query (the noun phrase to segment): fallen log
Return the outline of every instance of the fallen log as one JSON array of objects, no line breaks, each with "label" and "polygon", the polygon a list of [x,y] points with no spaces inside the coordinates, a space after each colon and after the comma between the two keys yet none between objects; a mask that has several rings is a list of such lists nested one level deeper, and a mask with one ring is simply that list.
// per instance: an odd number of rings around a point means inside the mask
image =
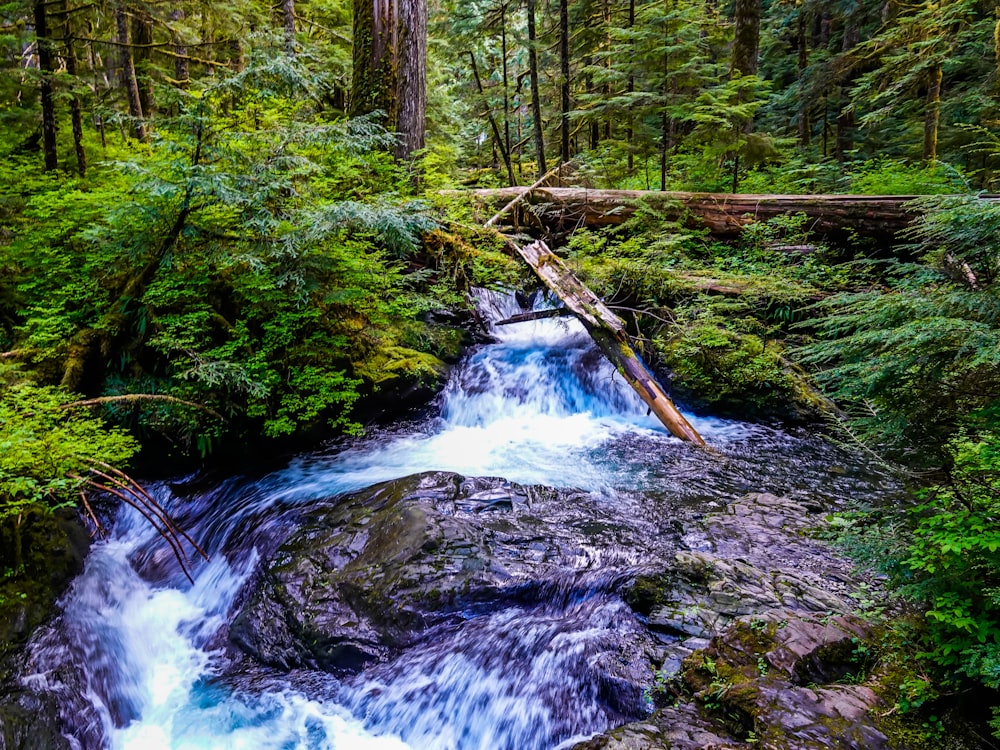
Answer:
[{"label": "fallen log", "polygon": [[705,441],[683,416],[633,349],[630,339],[620,318],[589,290],[541,240],[523,247],[508,239],[508,244],[530,265],[539,277],[562,301],[568,310],[580,320],[598,346],[643,401],[671,433],[681,439],[704,446]]},{"label": "fallen log", "polygon": [[567,308],[551,308],[514,315],[510,317],[495,323],[494,326],[500,326],[551,318],[556,317],[562,317],[572,314]]},{"label": "fallen log", "polygon": [[529,198],[531,193],[563,168],[564,165],[560,164],[542,176],[534,183],[526,188],[513,188],[518,193],[492,217],[483,225],[486,227],[491,227],[510,211],[514,209],[520,202]]},{"label": "fallen log", "polygon": [[[737,236],[746,224],[792,213],[803,213],[811,219],[810,230],[819,235],[853,234],[884,240],[894,239],[918,215],[906,204],[917,196],[811,195],[774,195],[724,194],[619,190],[595,190],[583,188],[539,187],[529,191],[519,188],[489,190],[453,191],[453,194],[467,194],[487,210],[492,210],[517,198],[521,199],[517,210],[533,212],[551,232],[569,231],[581,226],[598,228],[617,225],[634,215],[639,205],[644,205],[669,220],[675,220],[690,228],[708,230],[711,235],[722,238]],[[997,199],[989,195],[986,200]]]}]

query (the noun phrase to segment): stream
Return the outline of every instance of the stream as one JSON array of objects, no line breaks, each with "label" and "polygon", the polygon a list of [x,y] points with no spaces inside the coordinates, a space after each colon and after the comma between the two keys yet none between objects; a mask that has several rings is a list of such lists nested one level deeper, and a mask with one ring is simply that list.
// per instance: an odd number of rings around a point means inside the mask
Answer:
[{"label": "stream", "polygon": [[[884,494],[893,482],[860,458],[804,431],[687,415],[715,452],[709,453],[670,437],[599,353],[575,320],[547,319],[495,328],[496,343],[479,346],[455,367],[432,415],[419,422],[395,425],[296,459],[277,472],[210,483],[198,476],[152,485],[150,491],[209,553],[211,561],[193,561],[193,584],[186,579],[167,547],[131,508],[118,508],[110,538],[94,545],[83,571],[63,600],[63,614],[32,639],[26,686],[57,695],[73,747],[148,750],[202,748],[401,750],[546,750],[571,747],[578,740],[642,716],[651,706],[635,683],[655,679],[647,657],[666,636],[652,634],[619,593],[637,573],[664,568],[678,549],[697,547],[686,522],[751,491],[768,491],[831,507]],[[320,669],[306,658],[282,667],[235,646],[230,630],[262,571],[318,507],[337,512],[343,497],[381,482],[429,471],[493,478],[530,487],[516,516],[537,525],[530,531],[507,528],[509,517],[458,507],[450,517],[470,528],[480,523],[511,549],[493,596],[473,597],[438,617],[430,611],[401,643],[351,669]],[[512,296],[483,292],[482,313],[493,322],[520,311]],[[561,494],[549,494],[535,487],[562,488]]]}]

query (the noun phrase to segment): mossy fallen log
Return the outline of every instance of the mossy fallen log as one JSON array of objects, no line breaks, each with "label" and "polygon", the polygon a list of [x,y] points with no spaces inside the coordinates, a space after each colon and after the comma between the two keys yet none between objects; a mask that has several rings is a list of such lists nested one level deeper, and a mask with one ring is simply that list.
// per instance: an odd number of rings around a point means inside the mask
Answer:
[{"label": "mossy fallen log", "polygon": [[630,338],[621,319],[590,291],[541,240],[525,246],[510,241],[510,245],[533,269],[539,277],[562,301],[568,310],[580,320],[601,350],[649,408],[671,433],[680,439],[705,446],[705,441],[680,412],[632,347]]},{"label": "mossy fallen log", "polygon": [[810,230],[819,235],[851,235],[883,240],[893,240],[919,214],[907,204],[917,196],[723,194],[624,190],[596,190],[581,188],[535,187],[528,190],[524,188],[483,189],[460,192],[482,205],[484,211],[494,211],[518,198],[519,202],[511,207],[509,223],[515,226],[530,226],[539,222],[551,232],[570,231],[581,226],[596,227],[616,226],[634,215],[639,206],[643,205],[667,219],[679,221],[691,229],[707,229],[711,235],[721,238],[737,236],[748,223],[765,220],[792,213],[803,213],[811,219]]}]

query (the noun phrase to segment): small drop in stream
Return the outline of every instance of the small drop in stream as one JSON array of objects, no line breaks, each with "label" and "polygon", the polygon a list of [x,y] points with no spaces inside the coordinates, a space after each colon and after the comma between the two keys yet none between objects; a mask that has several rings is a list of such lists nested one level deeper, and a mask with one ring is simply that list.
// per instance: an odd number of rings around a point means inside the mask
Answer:
[{"label": "small drop in stream", "polygon": [[[864,460],[809,433],[737,421],[688,416],[715,451],[707,452],[670,436],[596,350],[575,320],[547,319],[496,328],[496,342],[476,348],[453,372],[432,416],[301,457],[264,477],[233,477],[210,488],[185,478],[152,487],[156,497],[209,552],[212,562],[194,562],[194,584],[187,582],[166,546],[133,510],[119,509],[111,538],[96,545],[63,603],[64,613],[31,642],[26,686],[57,695],[73,747],[143,750],[205,748],[400,750],[551,750],[646,715],[657,640],[622,598],[622,590],[637,574],[662,568],[684,544],[690,521],[749,492],[767,491],[830,508],[895,492],[894,481]],[[378,632],[358,646],[296,644],[296,632],[274,634],[279,615],[267,608],[293,595],[277,586],[292,564],[289,540],[301,545],[327,536],[344,541],[343,566],[352,583],[333,603],[381,602],[368,618]],[[426,567],[390,574],[412,577],[404,587],[377,565],[361,569],[366,552],[354,547],[391,523],[445,540],[415,544],[409,559]],[[425,474],[407,500],[351,493],[415,474]],[[482,312],[494,322],[520,311],[512,296],[482,292]],[[410,542],[405,534],[380,553],[388,560]],[[494,478],[477,483],[430,472]],[[406,596],[377,598],[391,584]],[[326,541],[311,555],[334,555]],[[454,497],[440,491],[457,482]],[[347,621],[324,626],[350,630]],[[312,617],[309,600],[300,613]]]}]

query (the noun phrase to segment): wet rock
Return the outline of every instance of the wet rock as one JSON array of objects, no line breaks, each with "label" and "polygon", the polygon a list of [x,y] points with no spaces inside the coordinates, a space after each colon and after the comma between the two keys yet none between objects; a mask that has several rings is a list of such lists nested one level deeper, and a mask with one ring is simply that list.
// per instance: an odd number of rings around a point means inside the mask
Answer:
[{"label": "wet rock", "polygon": [[4,701],[0,704],[0,750],[67,750],[72,747],[69,741],[62,734],[58,711],[53,699],[47,696],[19,690],[5,691]]},{"label": "wet rock", "polygon": [[[506,604],[544,601],[573,594],[565,590],[567,574],[595,567],[594,550],[617,545],[625,530],[608,518],[580,529],[596,513],[585,493],[521,486],[496,478],[465,478],[454,474],[433,472],[388,482],[331,502],[309,516],[264,567],[229,632],[233,642],[256,659],[279,667],[314,666],[336,673],[353,673],[414,643],[427,629]],[[618,700],[636,704],[640,687],[606,669],[606,687]]]},{"label": "wet rock", "polygon": [[629,724],[572,746],[572,750],[732,750],[749,747],[744,743],[736,741],[722,733],[700,714],[695,706],[688,704],[678,704],[658,711],[646,721]]},{"label": "wet rock", "polygon": [[690,530],[683,538],[691,546],[675,555],[673,568],[657,576],[636,581],[626,599],[648,618],[650,626],[683,637],[710,637],[738,618],[779,608],[799,612],[847,613],[853,608],[849,596],[852,577],[849,561],[835,554],[829,547],[806,533],[821,522],[805,503],[758,492],[731,504],[723,512],[706,516],[701,522],[701,530]]},{"label": "wet rock", "polygon": [[[89,547],[89,536],[74,513],[48,512],[41,509],[27,513],[20,530],[24,570],[20,575],[0,580],[0,657],[8,647],[24,642],[33,630],[56,613],[56,601],[80,570]],[[0,529],[0,539],[4,546],[13,545],[5,537],[6,529]],[[13,563],[2,558],[6,556],[0,553],[0,562]]]},{"label": "wet rock", "polygon": [[865,668],[863,651],[859,651],[859,645],[868,636],[868,627],[863,621],[852,615],[822,618],[810,617],[793,617],[790,613],[770,612],[756,622],[772,622],[781,627],[775,627],[775,647],[766,654],[769,664],[800,685],[818,684],[840,680]]},{"label": "wet rock", "polygon": [[849,563],[810,533],[822,522],[813,505],[768,494],[753,494],[706,518],[683,536],[689,547],[675,555],[673,568],[636,580],[626,594],[626,601],[655,628],[679,639],[666,647],[655,698],[662,707],[648,720],[596,737],[577,748],[659,748],[681,750],[765,747],[775,750],[882,750],[890,745],[876,724],[877,695],[863,684],[867,669],[865,643],[867,624],[853,615],[850,594],[853,578]]},{"label": "wet rock", "polygon": [[58,612],[57,601],[82,567],[89,545],[89,536],[75,514],[67,512],[47,512],[39,510],[31,513],[22,522],[21,541],[24,552],[24,572],[20,575],[3,580],[0,584],[0,750],[60,750],[71,746],[62,733],[63,726],[56,698],[43,690],[29,690],[22,686],[18,676],[24,672],[25,642],[41,624],[52,619]]},{"label": "wet rock", "polygon": [[572,750],[652,750],[665,747],[664,738],[660,730],[656,725],[649,723],[633,723],[583,742],[578,743],[572,746]]}]

